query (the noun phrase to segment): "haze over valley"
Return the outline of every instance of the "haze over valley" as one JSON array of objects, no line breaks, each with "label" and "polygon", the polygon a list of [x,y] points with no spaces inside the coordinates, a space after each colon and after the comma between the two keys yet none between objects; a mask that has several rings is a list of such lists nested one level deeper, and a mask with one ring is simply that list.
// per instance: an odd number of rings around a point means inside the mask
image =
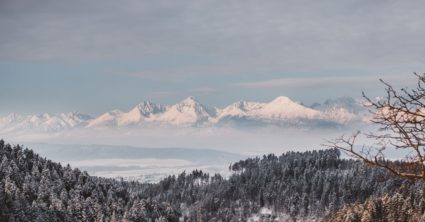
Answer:
[{"label": "haze over valley", "polygon": [[[110,177],[123,177],[127,179],[157,181],[171,173],[175,174],[184,170],[203,169],[208,172],[227,174],[227,165],[246,156],[262,155],[264,153],[274,153],[278,154],[291,150],[301,150],[318,149],[323,140],[330,135],[338,136],[342,132],[349,132],[355,128],[367,126],[366,112],[360,101],[347,97],[343,97],[308,106],[284,96],[280,96],[269,102],[239,101],[222,108],[212,107],[203,104],[193,97],[189,97],[173,105],[164,105],[146,101],[142,102],[129,111],[113,110],[94,117],[89,115],[75,112],[52,114],[23,115],[14,113],[0,119],[0,131],[6,140],[30,146],[36,151],[54,160],[72,164],[95,175]],[[147,146],[161,154],[164,149],[174,152],[152,157],[143,155]],[[207,148],[227,157],[230,151],[230,158],[216,159],[215,155],[210,156]],[[185,156],[192,159],[181,158]]]}]

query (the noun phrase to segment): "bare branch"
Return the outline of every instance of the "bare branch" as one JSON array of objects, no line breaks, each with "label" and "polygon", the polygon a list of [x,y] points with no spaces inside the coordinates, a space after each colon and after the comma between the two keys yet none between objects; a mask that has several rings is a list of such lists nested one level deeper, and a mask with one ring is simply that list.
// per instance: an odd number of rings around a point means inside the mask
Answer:
[{"label": "bare branch", "polygon": [[[325,146],[339,149],[351,156],[364,162],[369,165],[383,168],[395,175],[405,178],[415,180],[425,180],[425,92],[425,74],[421,75],[414,73],[417,80],[416,88],[410,90],[407,88],[396,90],[393,86],[381,79],[379,80],[385,87],[386,95],[384,99],[375,100],[370,98],[362,91],[363,98],[366,100],[366,106],[372,116],[371,122],[379,126],[379,132],[365,134],[358,132],[349,137],[341,137],[332,141],[327,141]],[[385,151],[389,148],[393,148],[408,153],[404,159],[397,161],[387,161]],[[380,147],[355,146],[355,141],[360,135],[370,139],[374,139]]]}]

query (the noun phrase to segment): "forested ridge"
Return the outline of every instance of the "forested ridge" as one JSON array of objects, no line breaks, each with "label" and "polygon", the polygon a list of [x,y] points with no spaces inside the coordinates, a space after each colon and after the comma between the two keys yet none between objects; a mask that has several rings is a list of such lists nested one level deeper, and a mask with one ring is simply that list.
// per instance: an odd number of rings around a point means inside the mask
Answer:
[{"label": "forested ridge", "polygon": [[423,185],[391,176],[382,169],[370,168],[358,161],[340,158],[340,152],[334,149],[303,152],[288,152],[279,156],[271,154],[261,157],[251,158],[234,163],[229,168],[235,173],[227,179],[219,175],[210,175],[198,170],[168,177],[156,184],[147,184],[95,177],[79,170],[50,161],[21,146],[12,146],[0,140],[0,221],[180,221],[240,221],[257,220],[270,221],[274,220],[285,221],[366,221],[371,218],[386,218],[381,221],[421,221],[425,209],[422,195]]}]

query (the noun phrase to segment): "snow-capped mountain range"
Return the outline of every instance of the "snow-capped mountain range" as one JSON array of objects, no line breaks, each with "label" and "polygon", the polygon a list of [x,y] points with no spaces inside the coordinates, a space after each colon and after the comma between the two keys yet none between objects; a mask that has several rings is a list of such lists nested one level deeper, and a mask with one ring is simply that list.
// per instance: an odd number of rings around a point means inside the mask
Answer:
[{"label": "snow-capped mountain range", "polygon": [[269,124],[288,127],[315,127],[344,126],[363,120],[364,108],[354,99],[345,97],[334,100],[328,100],[321,104],[316,103],[309,107],[281,95],[269,103],[246,101],[239,101],[221,109],[219,108],[206,106],[197,101],[194,97],[189,97],[176,104],[166,106],[146,101],[139,104],[128,112],[117,110],[110,111],[96,117],[74,112],[70,113],[26,115],[11,114],[5,117],[0,118],[0,133],[4,133],[29,130],[33,131],[54,132],[73,129],[90,128],[111,128],[157,126],[199,127],[220,126],[269,125]]}]

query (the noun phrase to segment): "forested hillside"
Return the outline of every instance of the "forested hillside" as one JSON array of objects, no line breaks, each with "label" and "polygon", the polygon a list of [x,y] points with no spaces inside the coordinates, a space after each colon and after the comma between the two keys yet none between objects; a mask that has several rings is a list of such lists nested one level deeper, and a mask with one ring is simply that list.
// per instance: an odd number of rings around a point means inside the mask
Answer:
[{"label": "forested hillside", "polygon": [[418,187],[416,186],[410,186],[410,187],[401,189],[395,193],[387,193],[379,197],[371,197],[363,203],[356,203],[345,206],[324,220],[324,222],[356,221],[398,221],[421,222],[425,221],[425,203],[423,193],[423,186]]},{"label": "forested hillside", "polygon": [[[387,202],[398,206],[391,196],[397,192],[401,194],[397,197],[401,202],[411,201],[401,207],[391,208],[391,212],[382,210],[380,215],[401,213],[406,210],[414,211],[418,218],[423,215],[424,207],[421,194],[423,187],[420,183],[414,183],[392,177],[383,171],[375,168],[368,168],[359,162],[340,158],[339,151],[335,150],[312,151],[303,153],[291,152],[278,156],[270,154],[261,158],[251,158],[234,163],[229,167],[235,173],[227,179],[219,175],[208,175],[201,171],[185,172],[177,176],[170,176],[157,184],[144,184],[94,177],[69,166],[63,166],[41,157],[30,150],[17,146],[12,146],[0,140],[0,221],[176,221],[180,219],[186,221],[241,221],[270,219],[284,221],[301,220],[320,221],[324,218],[338,222],[349,210],[352,217],[344,217],[344,221],[359,221],[368,206],[377,202],[376,206],[384,206]],[[412,221],[407,217],[403,217],[405,221]],[[354,205],[356,210],[351,210]]]},{"label": "forested hillside", "polygon": [[156,202],[151,199],[143,199],[140,193],[144,193],[144,186],[134,183],[94,177],[89,176],[88,174],[77,169],[73,169],[69,166],[64,166],[45,159],[36,154],[31,150],[16,146],[12,147],[0,140],[0,176],[1,180],[0,193],[0,221],[120,221],[124,218],[130,221],[138,221],[134,218],[155,219],[162,221],[177,221],[178,215],[169,204]]}]

